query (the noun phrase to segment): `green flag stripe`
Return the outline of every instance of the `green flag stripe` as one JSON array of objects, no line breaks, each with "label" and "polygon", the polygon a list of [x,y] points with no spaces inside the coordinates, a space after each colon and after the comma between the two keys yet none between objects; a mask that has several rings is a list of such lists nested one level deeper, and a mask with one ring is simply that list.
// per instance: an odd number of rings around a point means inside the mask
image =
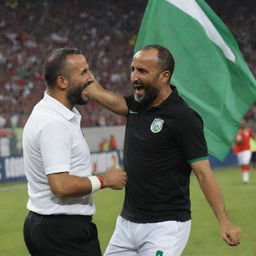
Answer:
[{"label": "green flag stripe", "polygon": [[165,0],[168,2],[172,4],[183,11],[184,12],[189,15],[200,23],[200,24],[204,29],[209,39],[212,40],[215,44],[221,48],[225,56],[229,59],[234,62],[235,60],[235,56],[231,49],[229,47],[225,42],[221,36],[212,23],[200,7],[196,1],[186,0]]}]

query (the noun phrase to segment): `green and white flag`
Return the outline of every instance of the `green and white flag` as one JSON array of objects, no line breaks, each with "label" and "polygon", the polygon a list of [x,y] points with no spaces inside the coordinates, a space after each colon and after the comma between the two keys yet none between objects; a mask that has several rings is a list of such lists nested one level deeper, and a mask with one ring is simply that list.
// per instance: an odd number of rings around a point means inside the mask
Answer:
[{"label": "green and white flag", "polygon": [[159,44],[169,49],[175,57],[176,64],[172,82],[178,88],[180,93],[189,104],[193,108],[203,117],[205,128],[205,134],[208,146],[209,153],[222,160],[230,150],[235,135],[238,129],[240,120],[248,110],[251,105],[256,99],[256,81],[243,59],[239,50],[237,43],[230,32],[220,19],[206,3],[202,0],[149,0],[140,29],[136,45],[136,51],[149,44]]}]

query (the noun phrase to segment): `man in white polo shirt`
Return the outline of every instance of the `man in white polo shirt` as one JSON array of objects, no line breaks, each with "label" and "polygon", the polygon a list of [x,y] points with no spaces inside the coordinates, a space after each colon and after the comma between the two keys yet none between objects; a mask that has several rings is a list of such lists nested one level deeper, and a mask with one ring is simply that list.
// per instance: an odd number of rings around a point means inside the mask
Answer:
[{"label": "man in white polo shirt", "polygon": [[26,175],[28,182],[28,189],[29,199],[27,205],[29,212],[24,224],[24,238],[28,249],[31,255],[50,256],[77,256],[84,255],[97,256],[101,255],[96,226],[91,222],[92,216],[95,212],[95,206],[93,202],[93,192],[103,188],[122,189],[127,181],[126,172],[117,168],[113,165],[103,176],[92,176],[92,172],[90,160],[90,151],[80,127],[81,116],[74,106],[78,104],[82,105],[87,103],[87,94],[85,88],[94,81],[85,57],[80,50],[72,48],[61,48],[52,52],[46,59],[44,67],[44,77],[47,84],[47,89],[42,100],[35,106],[25,126],[23,136],[24,162]]}]

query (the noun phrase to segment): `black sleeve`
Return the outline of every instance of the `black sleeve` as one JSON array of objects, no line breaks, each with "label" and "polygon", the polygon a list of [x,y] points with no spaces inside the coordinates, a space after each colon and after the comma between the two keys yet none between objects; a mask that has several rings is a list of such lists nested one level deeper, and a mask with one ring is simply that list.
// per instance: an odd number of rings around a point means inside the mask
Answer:
[{"label": "black sleeve", "polygon": [[124,97],[126,102],[126,103],[128,107],[128,109],[131,109],[131,106],[134,101],[133,96],[126,96]]},{"label": "black sleeve", "polygon": [[135,101],[134,96],[132,95],[130,96],[128,96],[124,97],[127,105],[128,107],[128,116],[131,112],[134,113],[136,112],[137,113],[141,111],[143,107],[143,104],[140,103]]},{"label": "black sleeve", "polygon": [[190,109],[181,116],[176,124],[174,137],[175,136],[177,143],[179,147],[185,156],[187,161],[190,163],[208,158],[208,153],[206,141],[204,136],[203,125],[203,121],[201,117],[197,113],[191,109]]}]

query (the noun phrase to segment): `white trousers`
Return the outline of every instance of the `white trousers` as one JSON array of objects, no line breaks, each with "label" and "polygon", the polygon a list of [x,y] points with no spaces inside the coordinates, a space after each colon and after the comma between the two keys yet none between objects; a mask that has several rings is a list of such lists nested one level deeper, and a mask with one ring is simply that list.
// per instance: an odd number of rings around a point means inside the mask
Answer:
[{"label": "white trousers", "polygon": [[246,165],[250,163],[251,156],[251,152],[250,150],[247,150],[237,153],[238,163],[240,165]]},{"label": "white trousers", "polygon": [[174,256],[180,256],[186,245],[189,237],[191,226],[191,220],[184,222],[172,221],[168,221],[153,223],[148,223],[144,224],[131,222],[119,216],[116,223],[116,227],[105,253],[104,256]]}]

